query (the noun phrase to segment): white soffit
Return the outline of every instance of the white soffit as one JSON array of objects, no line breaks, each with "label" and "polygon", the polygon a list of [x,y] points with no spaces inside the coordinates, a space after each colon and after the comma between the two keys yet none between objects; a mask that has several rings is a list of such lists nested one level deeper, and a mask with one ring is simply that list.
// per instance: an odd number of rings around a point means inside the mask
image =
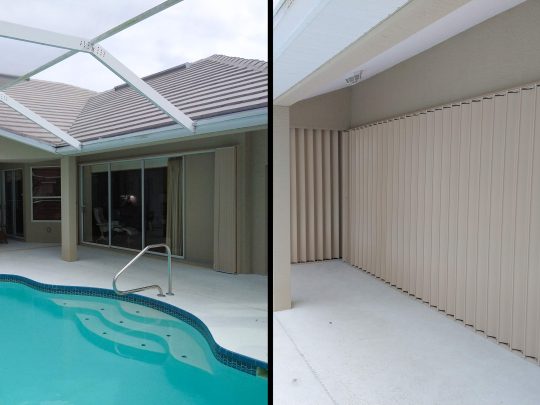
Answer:
[{"label": "white soffit", "polygon": [[278,97],[318,68],[353,42],[409,1],[407,0],[285,0],[274,13],[273,31],[274,43],[273,55],[274,77],[273,86],[274,98]]},{"label": "white soffit", "polygon": [[[442,0],[438,2],[440,9],[446,3],[447,13],[443,10],[439,18],[435,18],[431,23],[424,26],[420,26],[413,32],[400,38],[390,46],[383,48],[372,57],[362,60],[358,57],[358,50],[354,47],[363,40],[362,36],[358,37],[355,42],[348,47],[343,47],[338,55],[334,58],[328,58],[309,74],[305,75],[294,83],[290,83],[278,93],[274,84],[274,104],[283,105],[291,105],[298,101],[346,87],[345,79],[361,69],[363,81],[450,38],[488,19],[521,3],[526,0],[473,0],[461,1],[461,6],[453,7],[457,2]],[[400,24],[399,18],[402,11],[423,12],[423,8],[418,5],[422,3],[430,3],[422,0],[413,0],[398,12],[381,24],[392,24],[394,17]],[[281,79],[277,65],[274,69],[274,83]],[[333,28],[341,31],[341,26],[331,24]],[[412,6],[417,6],[417,11],[412,10]],[[362,2],[358,2],[356,7],[360,7]],[[371,45],[361,44],[366,48]],[[434,16],[437,11],[432,9]],[[375,36],[375,40],[380,38]]]}]

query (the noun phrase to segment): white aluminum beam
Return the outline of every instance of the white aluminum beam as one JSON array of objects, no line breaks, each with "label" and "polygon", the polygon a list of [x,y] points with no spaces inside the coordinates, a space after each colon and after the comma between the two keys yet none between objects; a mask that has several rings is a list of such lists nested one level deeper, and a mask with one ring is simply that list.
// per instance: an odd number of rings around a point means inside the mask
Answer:
[{"label": "white aluminum beam", "polygon": [[70,145],[79,150],[81,149],[81,143],[77,140],[56,126],[34,112],[18,102],[3,92],[0,92],[0,102],[2,102],[32,121],[55,136],[63,140]]},{"label": "white aluminum beam", "polygon": [[190,118],[141,79],[112,55],[99,46],[95,46],[92,55],[105,66],[131,86],[143,96],[168,115],[175,121],[185,127],[189,132],[193,133],[195,129],[194,123]]},{"label": "white aluminum beam", "polygon": [[[91,40],[92,43],[96,43],[108,38],[132,26],[174,5],[179,3],[184,0],[167,0],[152,8],[112,28],[96,37]],[[51,67],[76,54],[78,52],[71,50],[64,54],[29,72],[9,82],[0,85],[0,90],[4,90],[33,76]]]},{"label": "white aluminum beam", "polygon": [[0,37],[4,37],[29,42],[56,47],[70,49],[74,51],[88,53],[94,57],[150,101],[157,107],[170,116],[173,120],[187,128],[192,134],[195,130],[194,124],[191,119],[172,104],[130,70],[102,47],[86,39],[11,23],[0,21]]},{"label": "white aluminum beam", "polygon": [[[97,43],[114,35],[170,7],[179,3],[184,0],[167,0],[122,23],[112,28],[96,37],[91,40],[92,43]],[[48,62],[21,76],[16,79],[0,85],[0,91],[8,88],[16,84],[26,80],[76,54],[77,52],[71,50]]]},{"label": "white aluminum beam", "polygon": [[87,41],[82,38],[74,36],[61,34],[54,32],[4,21],[0,21],[0,37],[1,37],[28,42],[60,48],[81,51],[85,51],[84,46]]}]

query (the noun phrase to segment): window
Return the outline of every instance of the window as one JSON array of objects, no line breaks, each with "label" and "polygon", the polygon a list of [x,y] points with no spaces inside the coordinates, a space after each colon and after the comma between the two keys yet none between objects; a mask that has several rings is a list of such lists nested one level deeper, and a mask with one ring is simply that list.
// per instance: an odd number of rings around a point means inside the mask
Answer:
[{"label": "window", "polygon": [[32,168],[32,221],[61,221],[61,176],[59,167],[40,167],[38,168]]}]

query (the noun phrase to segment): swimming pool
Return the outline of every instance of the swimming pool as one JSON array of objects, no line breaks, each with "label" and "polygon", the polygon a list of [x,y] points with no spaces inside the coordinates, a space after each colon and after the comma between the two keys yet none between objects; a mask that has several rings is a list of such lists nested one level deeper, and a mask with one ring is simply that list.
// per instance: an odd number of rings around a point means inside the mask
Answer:
[{"label": "swimming pool", "polygon": [[268,380],[256,375],[257,371],[268,369],[265,363],[231,352],[217,345],[205,325],[196,317],[180,309],[153,299],[137,295],[117,296],[110,290],[84,287],[51,286],[13,275],[0,275],[0,404],[32,404],[36,403],[69,404],[267,404]]}]

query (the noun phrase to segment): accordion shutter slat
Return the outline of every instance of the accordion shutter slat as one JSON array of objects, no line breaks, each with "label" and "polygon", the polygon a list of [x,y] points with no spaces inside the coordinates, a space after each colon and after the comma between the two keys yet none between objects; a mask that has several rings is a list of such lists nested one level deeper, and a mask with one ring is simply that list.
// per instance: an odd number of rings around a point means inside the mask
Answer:
[{"label": "accordion shutter slat", "polygon": [[493,150],[491,174],[491,203],[490,226],[490,235],[488,275],[488,314],[486,335],[493,337],[497,337],[499,333],[499,310],[501,257],[502,237],[503,192],[504,164],[504,157],[506,122],[507,100],[505,96],[494,96],[494,117]]},{"label": "accordion shutter slat", "polygon": [[296,131],[297,141],[297,176],[298,198],[298,215],[299,219],[298,224],[298,258],[300,262],[307,262],[306,218],[307,216],[306,193],[306,176],[305,155],[306,151],[305,144],[305,136],[303,128]]},{"label": "accordion shutter slat", "polygon": [[296,148],[297,139],[295,129],[290,129],[290,148],[291,181],[290,185],[291,191],[291,263],[298,263],[298,224],[297,209],[298,205],[297,198],[297,173],[296,169],[297,165]]},{"label": "accordion shutter slat", "polygon": [[427,135],[426,144],[426,174],[424,200],[425,219],[424,228],[424,255],[423,259],[424,273],[424,296],[423,300],[426,302],[431,302],[431,277],[433,269],[431,261],[432,259],[432,249],[433,195],[433,176],[434,154],[434,116],[433,111],[428,111],[426,119],[426,131]]},{"label": "accordion shutter slat", "polygon": [[305,130],[305,144],[306,148],[305,152],[306,156],[305,158],[306,168],[306,201],[307,205],[306,214],[306,226],[307,254],[307,261],[315,261],[315,208],[314,201],[315,203],[314,186],[314,149],[313,130]]},{"label": "accordion shutter slat", "polygon": [[339,170],[339,135],[337,130],[331,130],[332,159],[331,174],[333,180],[331,192],[332,200],[332,209],[331,232],[332,237],[331,256],[330,258],[340,258],[339,250],[340,251],[339,243],[340,239],[339,236],[340,232],[339,227],[339,218],[340,214],[339,205],[339,177],[340,179]]},{"label": "accordion shutter slat", "polygon": [[427,130],[426,113],[421,113],[419,117],[419,133],[418,166],[418,183],[417,196],[418,206],[416,254],[417,277],[416,282],[417,297],[423,300],[425,299],[424,280],[425,273],[424,266],[424,247],[425,201],[426,179],[426,160]]},{"label": "accordion shutter slat", "polygon": [[493,124],[493,98],[483,98],[482,103],[481,144],[480,161],[480,175],[479,179],[480,183],[479,200],[478,225],[478,262],[476,272],[476,302],[475,329],[485,332],[487,329],[487,299],[488,271],[490,227],[490,209],[491,175]]},{"label": "accordion shutter slat", "polygon": [[521,95],[515,91],[507,94],[507,119],[505,141],[505,153],[503,187],[503,211],[502,230],[500,302],[499,332],[498,341],[511,345],[512,329],[512,318],[514,259],[515,248],[514,244],[515,234],[515,219],[517,184],[518,151],[520,119]]},{"label": "accordion shutter slat", "polygon": [[397,285],[399,270],[398,241],[399,228],[398,227],[399,218],[398,214],[399,206],[399,150],[400,152],[399,143],[399,120],[393,120],[392,124],[393,152],[393,178],[392,180],[393,190],[392,194],[394,203],[392,209],[392,269],[391,284],[395,286]]},{"label": "accordion shutter slat", "polygon": [[440,269],[439,265],[440,255],[440,231],[441,209],[441,175],[442,153],[442,140],[443,124],[442,109],[436,109],[434,113],[434,135],[433,170],[433,200],[432,223],[432,249],[431,266],[432,270],[431,281],[431,297],[430,304],[433,306],[439,306],[439,277]]},{"label": "accordion shutter slat", "polygon": [[451,141],[451,107],[443,107],[443,129],[441,149],[441,206],[440,210],[441,216],[440,226],[439,253],[439,293],[438,308],[442,310],[446,310],[447,301],[448,277],[448,254],[449,232],[449,207],[450,165]]},{"label": "accordion shutter slat", "polygon": [[332,236],[330,226],[331,228],[332,214],[332,199],[331,192],[332,188],[331,183],[332,183],[331,168],[331,140],[328,131],[324,130],[323,151],[323,157],[324,185],[323,191],[324,205],[324,217],[320,219],[324,221],[325,236],[324,239],[324,259],[330,259],[332,255]]},{"label": "accordion shutter slat", "polygon": [[540,357],[540,330],[540,293],[540,273],[539,275],[540,264],[540,221],[540,186],[540,104],[538,99],[540,90],[537,86],[536,91],[536,101],[533,162],[532,175],[530,231],[528,281],[526,325],[525,355],[538,358]]},{"label": "accordion shutter slat", "polygon": [[410,274],[409,289],[410,293],[416,295],[417,293],[416,285],[417,279],[417,260],[416,256],[417,250],[417,229],[418,207],[418,161],[419,157],[418,153],[419,147],[419,118],[417,114],[410,118],[412,119],[411,148],[411,198],[410,196],[411,204],[410,247]]},{"label": "accordion shutter slat", "polygon": [[512,347],[523,351],[525,347],[525,321],[527,297],[527,281],[529,249],[531,181],[532,169],[534,124],[536,93],[535,89],[524,89],[521,93],[521,108],[518,155],[518,179],[517,183],[515,253],[514,262],[514,290],[512,336]]},{"label": "accordion shutter slat", "polygon": [[460,132],[460,153],[459,176],[458,227],[457,261],[456,290],[456,319],[465,321],[466,299],[467,264],[468,228],[469,185],[470,144],[471,124],[471,103],[463,103],[461,107]]},{"label": "accordion shutter slat", "polygon": [[411,218],[411,174],[412,134],[412,118],[408,115],[405,119],[405,160],[404,191],[404,227],[403,231],[404,235],[404,250],[403,267],[404,271],[403,280],[403,291],[410,292],[410,240]]},{"label": "accordion shutter slat", "polygon": [[314,140],[314,159],[315,181],[314,187],[315,191],[315,237],[316,241],[315,256],[316,260],[324,260],[324,222],[320,220],[323,216],[323,172],[322,149],[322,135],[321,130],[315,130],[313,134]]},{"label": "accordion shutter slat", "polygon": [[466,294],[466,316],[465,323],[469,325],[475,325],[476,309],[476,286],[478,262],[478,233],[480,173],[481,139],[481,130],[482,108],[481,101],[473,101],[471,107],[471,136],[469,169],[470,167],[469,184],[468,230],[467,239],[468,243],[467,248],[467,271]]},{"label": "accordion shutter slat", "polygon": [[341,160],[341,218],[340,222],[341,230],[341,252],[344,260],[350,262],[349,244],[349,225],[350,221],[349,210],[350,199],[349,190],[349,146],[350,148],[349,139],[350,135],[349,132],[344,132],[340,138],[341,144],[340,148],[342,153],[340,154]]},{"label": "accordion shutter slat", "polygon": [[460,152],[461,107],[461,105],[453,105],[451,109],[451,131],[450,154],[450,180],[449,185],[450,189],[449,202],[448,263],[448,273],[447,312],[455,317],[456,301],[457,271],[458,215],[459,193],[459,174]]}]

